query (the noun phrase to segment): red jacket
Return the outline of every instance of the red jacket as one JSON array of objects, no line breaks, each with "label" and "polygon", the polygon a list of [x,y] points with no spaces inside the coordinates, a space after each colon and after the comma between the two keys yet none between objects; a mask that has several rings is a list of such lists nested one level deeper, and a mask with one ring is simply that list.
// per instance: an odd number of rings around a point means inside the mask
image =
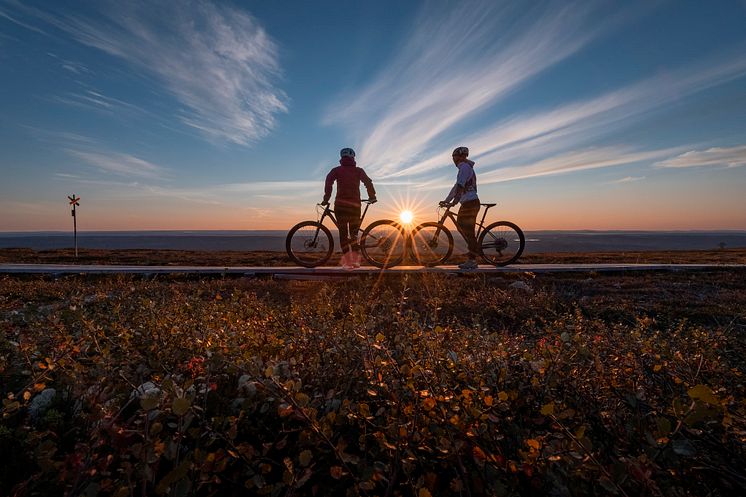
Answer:
[{"label": "red jacket", "polygon": [[375,197],[376,193],[371,180],[367,175],[362,168],[357,167],[353,158],[349,157],[343,157],[340,161],[341,165],[332,169],[328,174],[325,182],[324,201],[327,202],[331,196],[333,183],[337,181],[337,191],[335,199],[335,204],[357,207],[361,205],[360,186],[361,181],[365,185],[369,198]]}]

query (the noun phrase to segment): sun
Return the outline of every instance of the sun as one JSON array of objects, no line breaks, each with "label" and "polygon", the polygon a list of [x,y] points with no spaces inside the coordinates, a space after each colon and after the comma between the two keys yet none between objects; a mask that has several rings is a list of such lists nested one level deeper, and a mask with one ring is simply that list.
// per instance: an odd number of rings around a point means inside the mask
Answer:
[{"label": "sun", "polygon": [[402,211],[401,211],[399,216],[400,220],[403,224],[409,224],[413,222],[414,216],[411,210],[404,210]]}]

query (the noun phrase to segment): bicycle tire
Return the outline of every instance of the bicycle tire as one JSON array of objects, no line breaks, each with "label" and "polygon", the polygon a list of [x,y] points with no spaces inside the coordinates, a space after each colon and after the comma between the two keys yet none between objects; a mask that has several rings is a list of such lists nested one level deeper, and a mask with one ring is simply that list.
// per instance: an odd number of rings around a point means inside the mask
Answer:
[{"label": "bicycle tire", "polygon": [[525,237],[523,232],[516,224],[506,221],[498,221],[487,226],[480,235],[478,242],[481,257],[488,263],[497,266],[506,266],[516,261],[521,255],[525,247]]},{"label": "bicycle tire", "polygon": [[[304,221],[293,226],[288,233],[286,240],[286,250],[290,258],[297,264],[304,267],[316,267],[326,263],[330,259],[334,249],[334,240],[331,231],[324,225],[315,221]],[[310,248],[316,250],[310,251],[303,251]]]},{"label": "bicycle tire", "polygon": [[406,253],[406,238],[402,227],[394,221],[390,220],[378,220],[366,227],[360,238],[360,247],[363,257],[372,265],[379,268],[387,268],[395,266],[401,263]]},{"label": "bicycle tire", "polygon": [[[447,261],[453,252],[454,242],[453,236],[450,231],[442,224],[435,222],[426,222],[419,225],[412,230],[411,238],[409,246],[411,256],[421,264],[428,267],[431,267],[443,264]],[[429,232],[434,229],[430,238],[425,231]],[[432,238],[437,233],[438,239]],[[441,236],[445,236],[445,240],[441,239]]]}]

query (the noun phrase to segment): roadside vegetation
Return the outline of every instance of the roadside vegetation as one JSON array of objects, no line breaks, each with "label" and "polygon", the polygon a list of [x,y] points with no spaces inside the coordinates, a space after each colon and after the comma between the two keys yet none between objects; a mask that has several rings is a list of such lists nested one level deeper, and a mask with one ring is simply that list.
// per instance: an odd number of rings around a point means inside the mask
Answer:
[{"label": "roadside vegetation", "polygon": [[746,273],[742,270],[616,275],[506,275],[501,277],[426,275],[357,279],[341,282],[119,277],[0,277],[0,384],[3,398],[0,425],[0,495],[131,496],[162,495],[378,495],[431,496],[740,495],[746,493],[746,386]]}]

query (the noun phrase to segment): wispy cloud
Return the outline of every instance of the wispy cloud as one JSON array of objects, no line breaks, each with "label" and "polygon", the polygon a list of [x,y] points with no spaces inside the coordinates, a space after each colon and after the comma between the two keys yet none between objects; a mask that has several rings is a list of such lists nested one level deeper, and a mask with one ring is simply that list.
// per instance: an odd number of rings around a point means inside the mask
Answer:
[{"label": "wispy cloud", "polygon": [[[528,157],[549,156],[582,146],[631,124],[651,112],[662,108],[697,92],[746,75],[746,56],[739,56],[704,61],[671,71],[666,75],[653,77],[608,93],[541,112],[512,116],[469,137],[468,144],[481,168],[510,164]],[[426,158],[393,172],[390,176],[403,176],[418,175],[443,166],[449,161],[451,149],[443,147],[431,152]]]},{"label": "wispy cloud", "polygon": [[682,147],[642,151],[635,150],[621,146],[608,146],[576,151],[527,164],[503,168],[480,174],[478,180],[480,184],[495,183],[530,178],[568,173],[586,170],[648,162],[680,152]]},{"label": "wispy cloud", "polygon": [[448,4],[428,3],[415,23],[413,33],[399,54],[371,84],[358,93],[336,99],[345,104],[328,110],[325,123],[340,123],[352,127],[365,138],[359,154],[367,159],[371,172],[377,175],[388,174],[422,154],[436,137],[461,124],[477,112],[495,103],[538,74],[576,52],[608,26],[602,22],[594,25],[589,22],[592,9],[588,3],[556,4],[552,7],[536,6],[529,8],[485,0],[476,0]]},{"label": "wispy cloud", "polygon": [[131,176],[155,179],[163,177],[167,170],[160,166],[129,154],[110,152],[105,153],[72,149],[67,149],[66,152],[70,155],[102,171],[112,173],[123,176]]},{"label": "wispy cloud", "polygon": [[48,35],[45,31],[33,25],[24,22],[12,16],[6,11],[0,8],[0,18],[6,19],[6,20],[18,25],[35,32],[45,35]]},{"label": "wispy cloud", "polygon": [[143,1],[119,2],[108,0],[95,3],[99,12],[96,18],[59,12],[52,13],[14,3],[25,15],[37,17],[74,37],[79,42],[125,60],[134,68],[160,82],[185,107],[176,115],[184,124],[199,130],[213,140],[249,144],[263,137],[275,127],[277,114],[287,111],[287,96],[274,85],[280,73],[277,45],[254,18],[245,11],[223,4],[185,0],[156,3]]},{"label": "wispy cloud", "polygon": [[643,180],[647,177],[644,176],[628,176],[609,182],[609,184],[622,184],[635,182]]},{"label": "wispy cloud", "polygon": [[47,52],[48,56],[58,61],[61,68],[72,73],[76,75],[86,74],[90,74],[91,70],[83,63],[63,58],[53,53]]},{"label": "wispy cloud", "polygon": [[110,96],[105,95],[101,92],[93,89],[87,89],[80,91],[73,91],[49,97],[52,102],[111,114],[124,115],[139,114],[141,117],[146,116],[155,120],[161,121],[160,116],[139,106],[130,103]]},{"label": "wispy cloud", "polygon": [[746,166],[746,145],[724,148],[716,147],[703,150],[692,150],[671,158],[655,163],[655,166],[666,168],[677,168],[713,166],[718,166],[731,168],[735,167]]}]

